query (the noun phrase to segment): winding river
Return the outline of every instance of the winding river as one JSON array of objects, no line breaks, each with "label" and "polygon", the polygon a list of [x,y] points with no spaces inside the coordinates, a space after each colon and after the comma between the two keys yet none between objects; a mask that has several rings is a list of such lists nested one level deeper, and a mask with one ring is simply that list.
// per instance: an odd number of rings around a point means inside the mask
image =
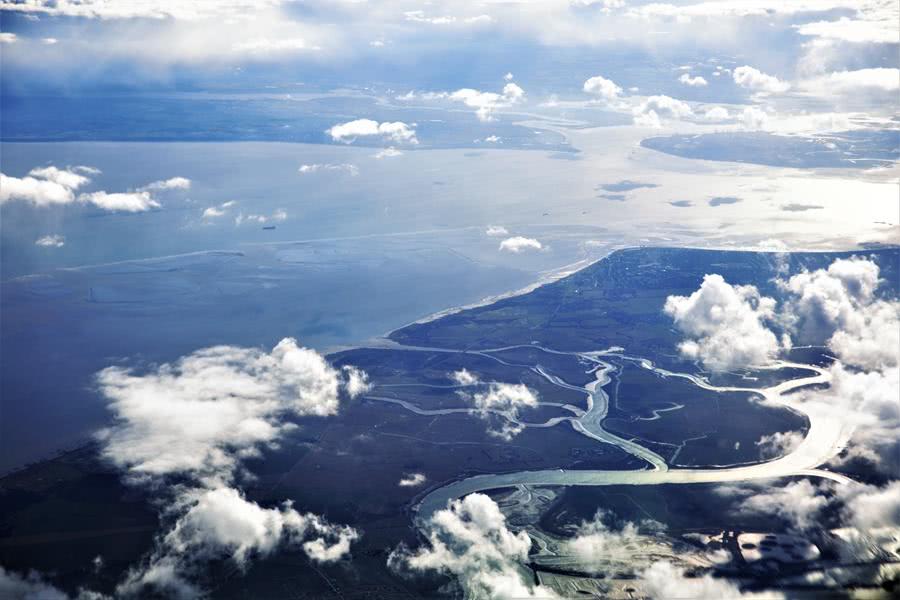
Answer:
[{"label": "winding river", "polygon": [[[510,364],[493,354],[517,348],[529,348],[549,353],[570,355],[593,363],[594,379],[583,387],[572,385],[538,365],[528,367],[553,385],[584,393],[587,399],[587,410],[570,405],[555,405],[569,410],[573,415],[552,418],[542,423],[521,422],[513,411],[490,411],[522,427],[548,427],[567,422],[578,432],[600,442],[614,445],[648,463],[648,468],[640,470],[541,470],[479,475],[459,480],[431,490],[423,497],[416,508],[416,523],[423,527],[435,512],[446,507],[449,501],[477,492],[520,485],[539,486],[584,486],[722,483],[793,476],[814,476],[845,484],[854,482],[845,476],[818,468],[845,448],[853,427],[830,413],[826,406],[802,402],[788,394],[800,388],[830,382],[830,373],[817,365],[780,361],[766,367],[770,369],[788,368],[805,370],[815,374],[789,380],[764,388],[716,386],[693,374],[673,372],[657,367],[647,359],[625,355],[620,348],[599,351],[565,352],[536,345],[518,345],[467,352]],[[788,408],[807,417],[810,425],[804,440],[789,453],[767,462],[717,468],[671,468],[661,456],[633,441],[617,436],[601,427],[609,408],[609,398],[604,389],[616,367],[604,359],[610,357],[631,361],[664,377],[685,378],[700,388],[716,392],[741,392],[757,394],[767,403]],[[457,413],[479,413],[477,408],[423,409],[410,402],[382,396],[366,395],[368,399],[396,404],[417,414],[434,415]],[[396,350],[459,353],[464,351],[451,349],[401,345],[385,339],[377,346]]]}]

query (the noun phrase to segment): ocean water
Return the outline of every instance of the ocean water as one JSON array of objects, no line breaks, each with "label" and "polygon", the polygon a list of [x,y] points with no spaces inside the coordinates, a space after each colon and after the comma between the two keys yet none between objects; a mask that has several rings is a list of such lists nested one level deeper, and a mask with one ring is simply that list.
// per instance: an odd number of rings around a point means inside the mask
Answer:
[{"label": "ocean water", "polygon": [[[545,153],[444,151],[412,152],[389,159],[376,159],[372,149],[269,143],[31,143],[3,145],[3,171],[21,177],[36,165],[87,165],[103,170],[85,190],[127,191],[161,179],[182,175],[193,180],[191,190],[159,193],[160,209],[138,214],[107,213],[81,205],[40,208],[13,201],[2,206],[2,267],[0,347],[0,470],[9,470],[59,449],[83,443],[110,418],[92,380],[96,371],[113,364],[139,367],[170,360],[214,343],[270,347],[287,335],[321,351],[358,343],[435,312],[527,286],[563,265],[599,257],[623,240],[592,224],[565,226],[540,222],[552,202],[543,196],[509,198],[508,178],[519,163],[527,179],[530,160],[565,166]],[[498,251],[500,239],[484,233],[489,224],[505,224],[511,233],[542,239],[543,250],[516,254]],[[330,171],[300,175],[300,164],[314,164],[356,164],[359,175]],[[35,246],[36,238],[51,234],[65,236],[65,245],[56,249]],[[204,209],[235,201],[221,218],[203,219]],[[246,215],[265,215],[274,229],[246,221]],[[492,190],[494,168],[505,172]],[[287,213],[283,220],[270,219],[277,210]]]}]

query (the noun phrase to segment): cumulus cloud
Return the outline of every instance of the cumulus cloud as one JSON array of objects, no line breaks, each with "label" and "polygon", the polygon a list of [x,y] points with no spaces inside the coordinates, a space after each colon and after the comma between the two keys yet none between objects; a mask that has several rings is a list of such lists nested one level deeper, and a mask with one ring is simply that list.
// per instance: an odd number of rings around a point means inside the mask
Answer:
[{"label": "cumulus cloud", "polygon": [[501,93],[485,92],[470,88],[463,88],[447,94],[437,94],[436,97],[445,97],[452,101],[464,103],[467,107],[476,109],[476,115],[479,120],[486,122],[493,121],[495,111],[500,108],[509,107],[522,101],[525,97],[525,91],[515,83],[509,82],[503,88]]},{"label": "cumulus cloud", "polygon": [[292,426],[281,419],[286,416],[325,416],[335,414],[339,408],[340,373],[334,369],[315,351],[298,346],[295,340],[286,337],[269,352],[253,348],[219,346],[203,349],[144,373],[121,367],[108,367],[97,375],[100,392],[108,399],[116,422],[104,435],[104,455],[132,477],[141,478],[185,474],[203,480],[232,481],[243,456],[263,446],[272,444]]},{"label": "cumulus cloud", "polygon": [[693,115],[693,110],[688,104],[680,100],[663,95],[658,95],[649,97],[632,110],[635,125],[642,127],[646,127],[657,128],[661,127],[661,117],[666,117],[676,119],[681,119]]},{"label": "cumulus cloud", "polygon": [[707,109],[703,114],[703,119],[708,121],[719,122],[724,121],[730,118],[730,114],[726,108],[719,106],[715,106]]},{"label": "cumulus cloud", "polygon": [[[238,490],[231,488],[216,488],[201,493],[196,501],[165,537],[165,544],[177,554],[201,561],[224,557],[230,558],[240,567],[246,567],[248,560],[254,555],[264,556],[270,554],[283,544],[302,544],[312,559],[322,562],[332,562],[347,552],[334,550],[329,547],[334,546],[341,550],[359,537],[352,528],[332,526],[316,515],[298,513],[288,501],[279,507],[266,509],[246,500]],[[327,544],[323,538],[302,542],[310,532],[315,535],[326,535],[332,542]]]},{"label": "cumulus cloud", "polygon": [[27,202],[40,207],[71,204],[77,202],[110,211],[141,212],[160,207],[160,203],[152,196],[151,192],[175,189],[186,189],[190,184],[189,180],[179,177],[151,183],[134,191],[110,193],[105,191],[75,194],[78,189],[90,183],[90,176],[99,174],[100,170],[86,166],[79,166],[63,169],[53,166],[33,168],[26,177],[21,178],[6,176],[0,172],[0,203],[17,200]]},{"label": "cumulus cloud", "polygon": [[674,319],[675,326],[689,338],[679,344],[680,353],[687,358],[700,360],[707,368],[717,371],[727,370],[733,368],[767,364],[776,356],[782,346],[774,334],[765,326],[765,322],[775,320],[775,300],[761,295],[754,286],[735,286],[728,284],[719,274],[710,274],[705,276],[700,288],[688,297],[680,296],[668,296],[663,310]]},{"label": "cumulus cloud", "polygon": [[17,42],[18,38],[16,34],[9,32],[0,32],[0,44],[12,44]]},{"label": "cumulus cloud", "polygon": [[880,283],[880,270],[875,262],[865,259],[836,259],[828,268],[798,274],[780,283],[781,287],[792,295],[787,308],[789,324],[804,343],[827,343],[843,362],[869,370],[897,366],[900,349],[900,302],[876,299],[875,292]]},{"label": "cumulus cloud", "polygon": [[492,237],[499,236],[504,236],[509,234],[508,230],[504,226],[499,226],[491,225],[486,229],[485,234]]},{"label": "cumulus cloud", "polygon": [[79,202],[93,205],[104,210],[112,211],[131,212],[144,212],[161,206],[159,202],[153,198],[148,191],[123,192],[117,193],[110,193],[103,191],[98,191],[90,193],[80,194],[78,198]]},{"label": "cumulus cloud", "polygon": [[40,237],[35,241],[35,245],[43,247],[59,248],[65,245],[65,237],[61,235],[53,234]]},{"label": "cumulus cloud", "polygon": [[326,131],[334,140],[346,143],[351,143],[360,137],[372,137],[379,136],[386,140],[396,143],[402,143],[417,144],[416,131],[409,125],[402,122],[379,122],[369,119],[359,119],[335,125]]},{"label": "cumulus cloud", "polygon": [[740,121],[745,130],[752,131],[764,130],[768,128],[769,118],[767,113],[757,107],[749,106],[744,108],[740,116]]},{"label": "cumulus cloud", "polygon": [[370,391],[372,387],[368,374],[364,371],[351,365],[347,365],[341,368],[345,379],[344,386],[349,397],[354,398]]},{"label": "cumulus cloud", "polygon": [[174,177],[164,180],[155,181],[139,188],[138,191],[155,191],[178,190],[183,190],[190,189],[191,185],[190,179],[182,177]]},{"label": "cumulus cloud", "polygon": [[[472,394],[472,400],[475,406],[481,410],[515,411],[521,407],[533,407],[538,405],[538,398],[536,393],[523,384],[494,383],[490,384],[488,391]],[[459,379],[464,377],[460,375]]]},{"label": "cumulus cloud", "polygon": [[[539,399],[537,393],[523,384],[512,384],[496,382],[491,382],[488,386],[487,390],[473,393],[458,391],[459,396],[476,407],[479,416],[493,424],[488,428],[488,433],[508,441],[520,433],[523,428],[518,422],[520,408],[537,407]],[[463,370],[453,374],[454,379],[459,385],[466,386],[479,383],[478,379],[467,371]],[[499,420],[499,426],[493,423]]]},{"label": "cumulus cloud", "polygon": [[692,87],[704,87],[708,85],[707,80],[701,76],[697,76],[693,77],[688,73],[683,73],[678,79],[679,82],[685,85]]},{"label": "cumulus cloud", "polygon": [[52,166],[42,168],[34,168],[27,177],[20,178],[8,176],[0,173],[0,203],[17,200],[28,202],[40,207],[69,204],[75,201],[74,192],[91,180],[74,169],[61,170]]},{"label": "cumulus cloud", "polygon": [[544,247],[537,239],[520,236],[515,236],[502,240],[499,246],[499,250],[504,251],[508,251],[514,253],[519,253],[526,250],[540,250]]},{"label": "cumulus cloud", "polygon": [[526,532],[513,533],[507,526],[505,517],[495,502],[485,495],[476,493],[451,502],[447,508],[436,512],[427,523],[428,531],[426,544],[414,552],[402,547],[392,552],[388,560],[389,567],[404,574],[435,572],[454,576],[467,597],[491,599],[512,598],[557,598],[556,594],[546,587],[532,585],[531,581],[520,573],[518,565],[526,561],[532,541]]},{"label": "cumulus cloud", "polygon": [[320,172],[337,172],[346,174],[354,177],[359,174],[359,170],[357,166],[349,163],[315,163],[311,164],[304,164],[299,167],[298,172],[301,174],[312,174]]},{"label": "cumulus cloud", "polygon": [[202,214],[202,218],[207,219],[218,218],[226,215],[229,209],[238,203],[235,201],[228,201],[216,206],[207,207]]},{"label": "cumulus cloud", "polygon": [[368,385],[365,374],[352,366],[338,371],[316,352],[299,346],[294,339],[285,338],[270,351],[222,345],[199,350],[178,360],[142,371],[121,367],[110,367],[97,374],[98,389],[107,399],[115,421],[100,435],[103,456],[124,472],[128,481],[170,497],[166,508],[175,521],[143,563],[132,569],[119,592],[140,593],[150,587],[171,595],[198,595],[191,581],[206,561],[227,558],[242,568],[251,556],[268,554],[281,545],[301,545],[311,560],[332,561],[342,557],[359,534],[354,529],[329,524],[315,515],[299,513],[288,503],[276,508],[264,508],[246,499],[234,483],[246,474],[243,463],[266,448],[275,447],[286,433],[296,428],[291,419],[304,416],[324,417],[338,412],[341,390],[352,398]]},{"label": "cumulus cloud", "polygon": [[774,76],[766,74],[755,68],[747,65],[745,65],[734,69],[732,74],[734,82],[740,86],[755,92],[770,94],[781,93],[787,91],[791,86]]},{"label": "cumulus cloud", "polygon": [[458,385],[465,386],[471,386],[480,383],[479,377],[475,374],[465,369],[461,369],[452,373],[451,376],[452,380]]},{"label": "cumulus cloud", "polygon": [[77,167],[62,170],[54,166],[39,168],[34,168],[29,173],[30,176],[41,178],[58,184],[66,188],[74,190],[90,182],[90,179],[82,174]]},{"label": "cumulus cloud", "polygon": [[597,75],[586,80],[583,85],[583,91],[596,97],[608,103],[618,100],[623,91],[622,88],[612,81],[600,75]]},{"label": "cumulus cloud", "polygon": [[398,484],[401,487],[417,487],[423,484],[426,480],[426,476],[421,473],[412,473],[403,476],[400,480]]}]

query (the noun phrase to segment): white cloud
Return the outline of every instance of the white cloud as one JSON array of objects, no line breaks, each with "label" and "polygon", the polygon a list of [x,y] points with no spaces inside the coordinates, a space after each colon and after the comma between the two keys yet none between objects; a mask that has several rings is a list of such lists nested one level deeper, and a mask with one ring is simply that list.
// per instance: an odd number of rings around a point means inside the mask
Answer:
[{"label": "white cloud", "polygon": [[643,594],[651,598],[688,598],[700,600],[780,600],[784,598],[784,594],[768,591],[760,594],[750,593],[742,593],[736,585],[724,579],[718,579],[707,573],[698,577],[688,577],[683,569],[677,567],[666,561],[658,561],[642,573],[639,581]]},{"label": "white cloud", "polygon": [[18,38],[16,34],[8,32],[0,32],[0,44],[12,44],[17,42]]},{"label": "white cloud", "polygon": [[869,530],[886,527],[895,528],[900,526],[900,481],[893,481],[882,487],[867,485],[842,486],[837,489],[838,496],[844,504],[843,511],[843,516],[846,522],[861,530]]},{"label": "white cloud", "polygon": [[357,137],[365,137],[380,136],[395,143],[404,143],[417,144],[416,132],[411,126],[402,122],[379,122],[368,119],[359,119],[333,126],[327,132],[333,140],[348,143],[352,143]]},{"label": "white cloud", "polygon": [[60,41],[56,38],[51,37],[41,38],[41,43],[45,45],[55,45]]},{"label": "white cloud", "polygon": [[[227,557],[242,568],[251,556],[268,554],[283,544],[300,545],[312,560],[332,561],[344,556],[359,533],[350,528],[331,525],[315,515],[299,513],[288,503],[278,508],[264,508],[246,499],[233,483],[244,473],[244,461],[277,444],[284,435],[296,427],[289,419],[301,416],[328,416],[338,412],[341,388],[352,397],[368,385],[366,375],[354,367],[334,370],[318,352],[298,346],[295,340],[286,337],[270,353],[258,349],[223,346],[207,348],[138,374],[132,369],[111,366],[97,374],[98,389],[108,399],[115,423],[101,434],[103,456],[126,473],[128,480],[173,497],[166,504],[176,518],[172,527],[160,537],[154,550],[143,563],[131,571],[119,592],[139,595],[149,587],[169,594],[197,594],[191,580],[206,561]],[[173,479],[180,483],[176,486],[166,484]]]},{"label": "white cloud", "polygon": [[301,51],[316,50],[321,49],[317,46],[309,46],[305,39],[301,38],[294,38],[272,39],[265,37],[259,37],[236,43],[233,47],[233,51],[240,54],[261,55],[269,55],[284,54]]},{"label": "white cloud", "polygon": [[889,95],[892,100],[900,86],[900,70],[893,68],[871,68],[851,71],[839,71],[809,79],[800,82],[799,87],[803,90],[819,96],[827,97],[837,95],[881,94],[875,98]]},{"label": "white cloud", "polygon": [[620,529],[614,529],[606,525],[604,521],[610,518],[604,511],[599,510],[591,521],[585,521],[579,526],[575,536],[565,543],[565,550],[577,559],[580,568],[584,568],[593,573],[599,573],[608,570],[611,562],[628,563],[633,557],[637,545],[642,537],[639,533],[638,528],[634,523],[628,522]]},{"label": "white cloud", "polygon": [[[482,418],[489,421],[501,420],[499,427],[489,426],[488,433],[508,441],[520,433],[523,428],[517,421],[520,408],[534,407],[538,405],[538,394],[523,384],[512,384],[496,382],[491,382],[487,390],[471,394],[466,392],[458,392],[460,397],[473,404]],[[455,372],[454,377],[459,385],[469,385],[477,383],[477,377],[473,382],[472,377],[466,370]],[[468,381],[472,383],[462,383]]]},{"label": "white cloud", "polygon": [[751,66],[745,65],[740,67],[735,68],[732,74],[735,83],[742,87],[756,92],[767,93],[779,93],[787,91],[790,87],[786,82],[783,82],[776,77],[766,74]]},{"label": "white cloud", "polygon": [[338,172],[347,174],[354,177],[359,174],[359,170],[357,166],[349,163],[316,163],[312,164],[304,164],[299,167],[298,172],[301,174],[312,174],[320,172]]},{"label": "white cloud", "polygon": [[65,245],[65,236],[53,234],[40,237],[35,241],[35,245],[45,247],[50,247],[57,248],[61,247]]},{"label": "white cloud", "polygon": [[[492,382],[487,392],[480,392],[473,394],[471,398],[475,406],[481,410],[517,411],[521,407],[535,407],[538,403],[538,396],[535,392],[523,384],[511,384]],[[456,378],[458,382],[462,375]]]},{"label": "white cloud", "polygon": [[207,207],[202,214],[202,218],[207,219],[217,218],[226,215],[229,209],[238,203],[235,201],[228,201],[216,206]]},{"label": "white cloud", "polygon": [[454,24],[477,25],[491,24],[494,20],[490,15],[482,14],[464,17],[457,17],[452,15],[434,16],[428,16],[422,10],[406,11],[404,15],[406,21],[418,23],[424,23],[434,25],[449,25]]},{"label": "white cloud", "polygon": [[525,96],[524,90],[515,83],[510,82],[504,85],[502,93],[484,92],[475,89],[467,88],[460,89],[446,95],[449,100],[463,103],[468,107],[476,109],[476,116],[482,121],[488,122],[494,120],[494,112],[499,108],[509,107],[522,101]]},{"label": "white cloud", "polygon": [[716,122],[724,121],[730,118],[730,114],[726,108],[719,106],[715,106],[707,109],[703,115],[704,120]]},{"label": "white cloud", "polygon": [[0,173],[0,203],[16,200],[26,201],[41,207],[70,204],[76,201],[83,204],[90,204],[102,209],[111,211],[140,212],[160,207],[159,202],[149,192],[170,189],[186,189],[190,184],[189,180],[179,177],[163,181],[154,182],[135,191],[112,193],[101,191],[79,194],[76,199],[75,191],[92,181],[87,175],[95,175],[101,172],[96,168],[85,166],[79,166],[60,169],[54,166],[33,168],[25,178],[10,177]]},{"label": "white cloud", "polygon": [[808,480],[794,481],[782,486],[765,487],[751,484],[727,485],[719,486],[716,490],[719,495],[735,497],[740,500],[737,510],[740,514],[753,515],[776,515],[786,520],[794,527],[805,530],[819,525],[821,512],[828,504],[827,498]]},{"label": "white cloud", "polygon": [[760,450],[760,458],[764,460],[769,460],[783,456],[791,452],[799,446],[805,437],[801,432],[795,431],[787,431],[785,432],[776,432],[772,434],[762,436],[755,444]]},{"label": "white cloud", "polygon": [[34,168],[29,173],[30,176],[41,178],[58,184],[62,186],[73,190],[77,189],[90,182],[89,178],[79,173],[77,167],[64,170],[59,169],[54,166],[39,168]]},{"label": "white cloud", "polygon": [[189,179],[182,177],[174,177],[169,179],[156,181],[138,188],[138,191],[155,191],[178,190],[183,190],[190,189],[191,185],[191,181]]},{"label": "white cloud", "polygon": [[421,473],[412,473],[406,475],[400,479],[398,485],[402,487],[417,487],[423,484],[426,480],[426,476]]},{"label": "white cloud", "polygon": [[679,119],[693,115],[693,111],[688,104],[680,100],[663,95],[649,96],[639,105],[632,110],[635,125],[642,127],[658,128],[662,125],[660,117],[665,117]]},{"label": "white cloud", "polygon": [[536,239],[519,236],[515,236],[502,240],[499,246],[499,250],[504,251],[508,251],[514,253],[519,253],[525,250],[541,250],[543,247],[540,241]]},{"label": "white cloud", "polygon": [[389,147],[378,151],[373,156],[377,159],[392,158],[402,156],[403,152],[393,147]]},{"label": "white cloud", "polygon": [[599,98],[609,103],[611,103],[618,99],[623,89],[610,80],[600,75],[597,75],[586,80],[583,85],[583,91]]},{"label": "white cloud", "polygon": [[347,365],[341,368],[344,376],[344,386],[347,393],[350,398],[355,398],[360,395],[369,392],[372,387],[368,374],[364,371],[352,365]]},{"label": "white cloud", "polygon": [[485,234],[489,236],[504,236],[509,234],[508,230],[504,227],[500,226],[491,225],[486,229]]},{"label": "white cloud", "polygon": [[[897,17],[888,14],[883,18],[856,18],[852,19],[844,17],[834,21],[819,21],[794,26],[800,35],[811,36],[823,39],[854,43],[874,43],[895,44],[900,42],[900,36],[897,29]],[[896,8],[896,3],[891,2],[892,3]]]},{"label": "white cloud", "polygon": [[504,80],[507,81],[512,81],[514,78],[513,74],[511,72],[507,72],[504,76]]},{"label": "white cloud", "polygon": [[135,192],[109,193],[102,191],[96,191],[98,192],[87,193],[79,195],[78,200],[79,202],[93,205],[104,210],[112,211],[133,212],[142,212],[162,206],[147,191]]},{"label": "white cloud", "polygon": [[897,366],[900,349],[900,303],[875,299],[875,292],[880,282],[879,266],[872,261],[863,259],[837,259],[828,268],[797,274],[780,285],[794,296],[787,305],[792,327],[797,332],[801,341],[811,343],[826,342],[842,361],[869,370]]},{"label": "white cloud", "polygon": [[245,214],[241,211],[235,218],[235,225],[240,226],[245,223],[264,224],[273,221],[278,222],[285,221],[288,217],[287,212],[282,209],[276,209],[271,215],[253,214]]},{"label": "white cloud", "polygon": [[754,286],[731,286],[719,274],[710,274],[705,276],[700,288],[688,297],[680,296],[668,296],[663,310],[674,319],[675,326],[690,338],[678,345],[683,356],[701,361],[707,368],[718,371],[739,367],[768,364],[777,354],[781,346],[773,333],[763,323],[774,319],[775,300],[761,295]]},{"label": "white cloud", "polygon": [[517,565],[526,562],[532,541],[526,532],[514,533],[508,529],[505,517],[495,502],[484,494],[471,494],[459,500],[452,501],[446,509],[438,511],[429,519],[426,545],[413,552],[402,547],[391,554],[388,563],[391,568],[404,573],[437,572],[454,576],[463,589],[466,597],[491,599],[514,598],[558,598],[547,586],[534,586],[520,572]]},{"label": "white cloud", "polygon": [[658,115],[654,110],[650,109],[645,112],[641,112],[636,109],[633,114],[633,122],[635,126],[657,129],[662,128],[662,122]]},{"label": "white cloud", "polygon": [[24,3],[13,0],[4,0],[0,5],[0,9],[57,16],[67,16],[106,19],[125,19],[136,18],[196,20],[210,18],[234,18],[251,15],[263,9],[281,4],[281,0],[197,0],[187,3],[176,0],[161,0],[157,2],[109,2],[105,0],[30,0]]},{"label": "white cloud", "polygon": [[[11,600],[71,600],[69,595],[43,580],[40,575],[33,571],[24,577],[12,571],[8,571],[0,565],[0,597]],[[81,590],[75,600],[110,600],[105,596],[97,593]]]},{"label": "white cloud", "polygon": [[469,386],[478,384],[480,381],[479,377],[466,369],[462,369],[452,373],[451,377],[456,384],[462,386]]},{"label": "white cloud", "polygon": [[740,116],[740,120],[743,128],[749,131],[753,131],[764,130],[768,128],[769,119],[768,114],[756,107],[752,106],[749,106],[744,108]]},{"label": "white cloud", "polygon": [[90,179],[81,174],[78,167],[64,170],[50,166],[41,168],[35,168],[24,178],[11,177],[0,173],[0,203],[18,200],[29,202],[40,207],[68,204],[75,200],[74,192],[79,188],[88,183]]},{"label": "white cloud", "polygon": [[[246,500],[238,490],[231,488],[217,488],[202,493],[193,505],[177,522],[174,528],[166,534],[166,545],[175,553],[192,556],[192,560],[209,560],[224,556],[231,558],[240,566],[245,566],[248,559],[255,554],[263,556],[268,555],[283,543],[297,543],[309,533],[326,534],[336,539],[336,543],[343,546],[342,539],[355,540],[359,535],[350,528],[337,528],[326,524],[317,516],[310,514],[299,514],[288,501],[280,507],[267,509]],[[343,552],[336,554],[317,548],[309,557],[326,562],[336,560]]]},{"label": "white cloud", "polygon": [[678,81],[683,84],[692,87],[704,87],[708,85],[707,80],[701,76],[691,77],[689,73],[684,73],[679,77]]},{"label": "white cloud", "polygon": [[282,417],[289,415],[327,416],[338,412],[341,377],[316,351],[298,346],[295,340],[286,337],[270,353],[254,348],[219,346],[203,349],[142,374],[120,367],[110,367],[100,372],[97,378],[100,390],[109,401],[116,421],[104,435],[104,455],[136,478],[156,477],[179,473],[203,479],[230,481],[239,467],[241,456],[232,450],[239,447],[243,454],[272,443],[292,426],[282,422]]}]

